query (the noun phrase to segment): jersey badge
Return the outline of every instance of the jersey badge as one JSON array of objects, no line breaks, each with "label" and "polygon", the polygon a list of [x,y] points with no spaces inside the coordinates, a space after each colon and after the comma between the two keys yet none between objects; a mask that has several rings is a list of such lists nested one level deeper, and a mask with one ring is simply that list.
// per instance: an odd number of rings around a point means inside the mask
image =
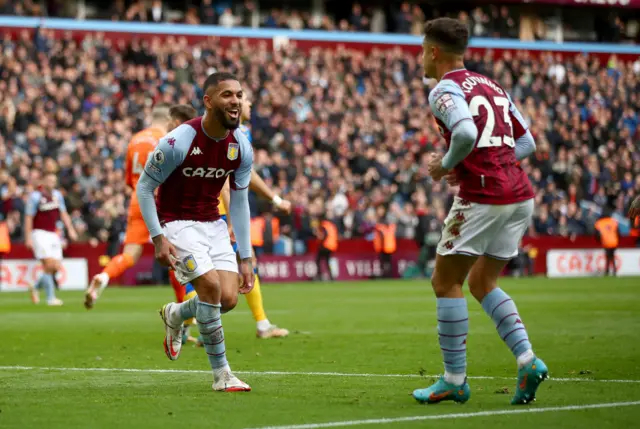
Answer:
[{"label": "jersey badge", "polygon": [[227,158],[232,161],[236,160],[238,158],[239,152],[239,144],[235,143],[229,143],[228,148],[227,154]]},{"label": "jersey badge", "polygon": [[193,255],[190,255],[183,259],[183,264],[185,268],[188,272],[194,272],[197,268],[197,263]]},{"label": "jersey badge", "polygon": [[436,100],[435,106],[438,111],[442,116],[446,117],[448,113],[455,108],[454,102],[450,94],[445,93]]},{"label": "jersey badge", "polygon": [[159,149],[155,149],[157,150],[153,153],[153,159],[154,163],[160,165],[164,164],[165,160],[165,156],[163,152]]}]

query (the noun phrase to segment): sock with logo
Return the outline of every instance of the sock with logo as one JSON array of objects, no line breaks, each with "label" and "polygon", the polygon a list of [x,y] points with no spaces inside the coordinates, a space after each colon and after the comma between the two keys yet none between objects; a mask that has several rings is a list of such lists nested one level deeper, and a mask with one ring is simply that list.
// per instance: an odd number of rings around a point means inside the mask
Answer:
[{"label": "sock with logo", "polygon": [[463,384],[466,376],[466,342],[468,331],[468,312],[466,298],[437,298],[437,311],[439,343],[444,362],[445,372],[445,381],[458,386]]},{"label": "sock with logo", "polygon": [[211,367],[214,371],[223,368],[228,367],[228,363],[226,357],[224,338],[221,319],[221,305],[199,302],[197,305],[196,318],[199,331],[202,337],[205,350],[208,356]]},{"label": "sock with logo", "polygon": [[491,318],[494,322],[499,335],[517,359],[518,366],[521,367],[529,363],[534,357],[531,344],[529,341],[527,332],[518,312],[517,308],[513,300],[500,288],[496,288],[485,296],[481,304],[484,310]]}]

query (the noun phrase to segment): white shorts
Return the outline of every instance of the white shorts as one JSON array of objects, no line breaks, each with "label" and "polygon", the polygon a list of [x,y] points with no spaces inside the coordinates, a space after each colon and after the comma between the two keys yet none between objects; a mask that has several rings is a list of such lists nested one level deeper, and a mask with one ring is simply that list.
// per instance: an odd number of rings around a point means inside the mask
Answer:
[{"label": "white shorts", "polygon": [[33,251],[36,259],[40,260],[45,259],[49,259],[62,260],[63,258],[62,242],[60,237],[57,233],[45,230],[35,229],[32,232]]},{"label": "white shorts", "polygon": [[238,273],[236,255],[232,248],[226,222],[222,219],[212,222],[186,221],[175,221],[169,222],[163,227],[163,231],[168,240],[176,247],[179,260],[176,265],[176,279],[183,284],[187,283],[211,270],[218,270],[234,272]]},{"label": "white shorts", "polygon": [[446,219],[441,238],[436,252],[442,256],[458,254],[473,256],[480,256],[485,255],[494,259],[509,260],[517,256],[520,241],[530,224],[534,207],[534,199],[507,205],[492,205],[473,203],[456,196],[452,207]]}]

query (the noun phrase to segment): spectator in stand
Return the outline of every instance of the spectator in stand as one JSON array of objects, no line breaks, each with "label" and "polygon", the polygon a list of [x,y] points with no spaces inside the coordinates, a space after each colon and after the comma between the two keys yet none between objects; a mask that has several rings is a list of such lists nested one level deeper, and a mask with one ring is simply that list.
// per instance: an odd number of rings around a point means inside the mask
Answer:
[{"label": "spectator in stand", "polygon": [[287,20],[287,28],[294,30],[300,30],[304,29],[305,25],[305,24],[300,15],[297,11],[292,11]]},{"label": "spectator in stand", "polygon": [[212,2],[214,0],[202,0],[200,5],[199,14],[200,21],[204,24],[210,25],[214,25],[218,22],[218,18],[216,12],[215,7]]},{"label": "spectator in stand", "polygon": [[226,8],[219,18],[218,24],[224,27],[230,28],[235,26],[237,23],[237,19],[233,14],[231,8]]},{"label": "spectator in stand", "polygon": [[118,21],[125,17],[127,10],[124,0],[115,0],[111,5],[107,13],[107,18],[113,21]]},{"label": "spectator in stand", "polygon": [[242,13],[241,24],[246,27],[254,27],[254,16],[257,12],[256,9],[256,5],[254,1],[250,0],[245,0],[244,5],[242,9]]},{"label": "spectator in stand", "polygon": [[153,0],[150,7],[147,11],[147,21],[157,23],[161,23],[166,21],[166,17],[164,7],[161,0]]},{"label": "spectator in stand", "polygon": [[363,15],[362,6],[358,3],[354,3],[349,21],[351,26],[351,30],[360,32],[363,31],[368,31],[369,27],[369,19]]},{"label": "spectator in stand", "polygon": [[127,10],[124,18],[128,21],[135,21],[146,22],[148,19],[147,7],[145,1],[146,0],[136,0]]},{"label": "spectator in stand", "polygon": [[[187,24],[194,25],[198,25],[201,23],[201,19],[199,15],[198,9],[194,7],[190,7],[187,11],[184,18],[184,23]],[[212,17],[207,17],[207,19],[211,18]],[[213,18],[215,19],[215,15]]]},{"label": "spectator in stand", "polygon": [[411,34],[411,26],[413,19],[411,12],[411,5],[407,2],[403,2],[400,7],[400,9],[396,12],[395,21],[396,29],[395,27],[395,32],[403,34]]}]

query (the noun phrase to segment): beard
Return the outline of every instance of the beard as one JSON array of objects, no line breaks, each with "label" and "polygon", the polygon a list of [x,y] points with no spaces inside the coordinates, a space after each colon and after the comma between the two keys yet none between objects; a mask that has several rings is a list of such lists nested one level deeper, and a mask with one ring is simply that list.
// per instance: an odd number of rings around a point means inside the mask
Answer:
[{"label": "beard", "polygon": [[225,112],[224,109],[216,109],[215,114],[220,123],[227,129],[234,130],[238,128],[240,124],[240,113],[237,119],[230,119]]}]

